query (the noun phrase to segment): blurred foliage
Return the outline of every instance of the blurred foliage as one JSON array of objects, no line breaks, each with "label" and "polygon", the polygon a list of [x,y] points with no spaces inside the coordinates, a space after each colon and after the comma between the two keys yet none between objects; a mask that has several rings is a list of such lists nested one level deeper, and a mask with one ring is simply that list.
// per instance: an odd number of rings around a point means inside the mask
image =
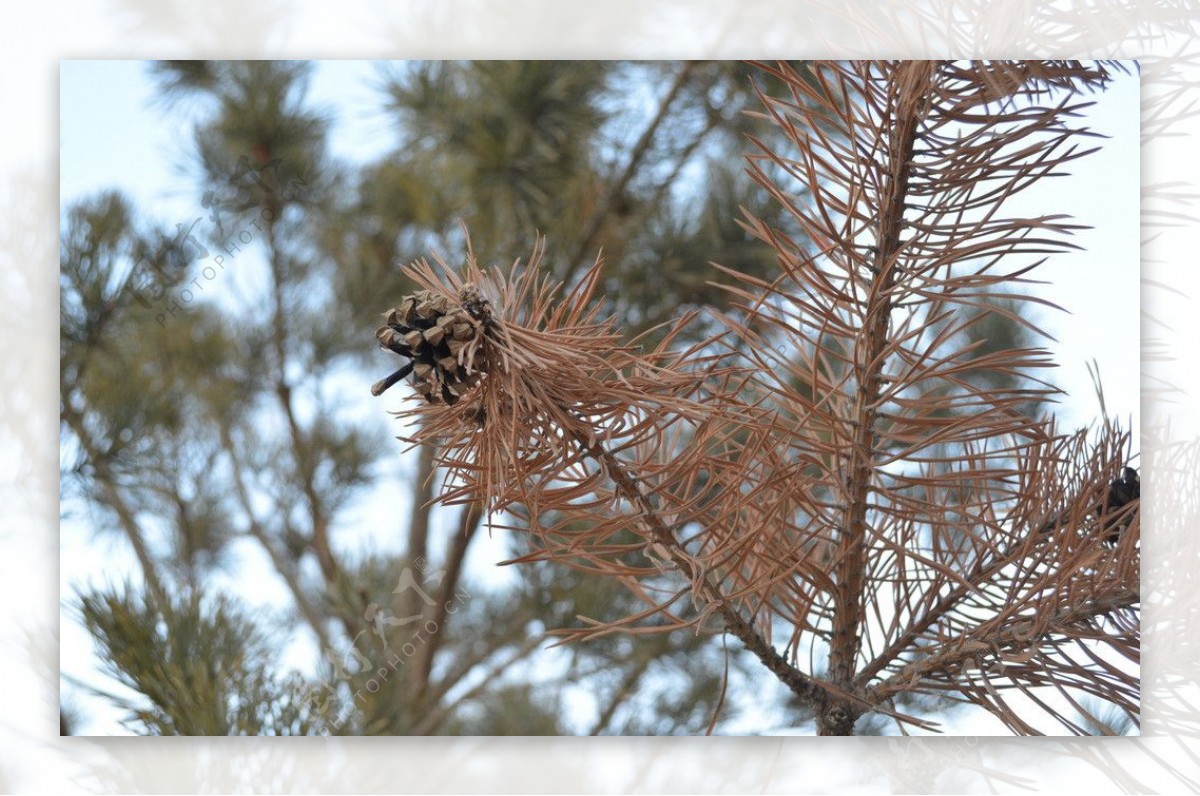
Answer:
[{"label": "blurred foliage", "polygon": [[79,599],[82,622],[96,640],[108,671],[118,682],[137,693],[139,698],[113,698],[130,711],[128,723],[151,735],[306,735],[320,732],[320,721],[312,714],[303,683],[295,677],[277,681],[270,672],[271,649],[275,643],[248,620],[225,598],[208,601],[186,594],[152,607],[152,601],[128,588],[96,591]]},{"label": "blurred foliage", "polygon": [[[357,550],[339,542],[365,493],[385,486],[400,449],[382,444],[385,418],[355,423],[344,410],[345,373],[357,384],[363,358],[371,356],[372,317],[409,288],[397,266],[434,248],[453,258],[465,251],[460,220],[469,220],[474,251],[504,267],[543,233],[560,277],[570,281],[603,249],[608,264],[608,300],[634,332],[692,306],[719,304],[724,297],[706,283],[709,258],[764,273],[772,264],[735,223],[741,203],[768,214],[737,167],[751,121],[740,111],[756,102],[745,65],[705,63],[533,62],[404,63],[379,69],[380,98],[401,143],[379,161],[349,166],[327,156],[332,119],[313,109],[306,95],[315,68],[310,63],[167,61],[151,65],[166,115],[193,129],[187,164],[195,182],[196,215],[171,229],[146,226],[155,213],[109,192],[63,210],[61,295],[64,485],[99,531],[116,531],[134,548],[147,589],[137,597],[85,590],[80,609],[113,678],[146,697],[133,723],[152,733],[331,732],[357,734],[441,733],[702,732],[714,709],[721,659],[705,653],[709,639],[676,634],[643,646],[619,640],[547,654],[545,629],[628,610],[630,595],[602,579],[542,566],[521,567],[514,587],[479,592],[464,562],[480,521],[423,508],[399,514],[391,537],[408,540],[411,555]],[[303,710],[286,702],[287,686],[264,676],[283,649],[238,618],[222,571],[237,574],[247,544],[264,552],[294,603],[286,628],[314,640],[320,652],[309,674]],[[220,267],[227,288],[193,301],[181,292],[207,267]],[[591,721],[563,714],[567,694],[582,687],[600,694]],[[398,588],[404,571],[422,591]],[[412,484],[437,476],[418,467]]]},{"label": "blurred foliage", "polygon": [[530,250],[537,234],[545,235],[552,269],[568,283],[601,252],[607,264],[607,299],[631,332],[654,326],[693,306],[723,304],[725,296],[707,285],[709,260],[721,259],[750,273],[765,273],[773,267],[773,256],[754,246],[735,220],[741,203],[777,221],[780,214],[761,199],[748,198],[750,182],[737,165],[745,148],[746,108],[755,105],[749,67],[737,64],[702,63],[546,62],[410,62],[384,70],[382,80],[388,108],[404,141],[395,152],[362,170],[353,198],[327,217],[322,243],[341,265],[335,284],[351,323],[361,323],[364,311],[383,311],[380,295],[403,295],[409,288],[396,267],[435,248],[453,261],[465,251],[460,221],[469,221],[472,248],[484,263],[504,267]]}]

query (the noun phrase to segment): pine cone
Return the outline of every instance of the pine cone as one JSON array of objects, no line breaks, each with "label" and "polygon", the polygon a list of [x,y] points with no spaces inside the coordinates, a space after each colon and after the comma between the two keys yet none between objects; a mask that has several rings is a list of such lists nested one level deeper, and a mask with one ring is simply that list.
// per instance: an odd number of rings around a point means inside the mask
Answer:
[{"label": "pine cone", "polygon": [[377,331],[377,340],[382,347],[411,360],[402,367],[372,387],[372,394],[378,396],[412,372],[414,379],[414,388],[430,403],[444,402],[449,405],[456,403],[462,394],[475,384],[486,369],[482,344],[484,335],[492,320],[490,304],[472,284],[463,288],[458,305],[444,295],[423,291],[407,296],[395,307],[384,314],[385,322]]},{"label": "pine cone", "polygon": [[1132,515],[1125,513],[1115,516],[1124,507],[1135,500],[1140,499],[1140,480],[1137,471],[1130,467],[1123,467],[1120,478],[1111,482],[1103,501],[1097,508],[1097,514],[1103,521],[1103,533],[1102,540],[1109,545],[1115,545],[1123,532],[1132,521]]}]

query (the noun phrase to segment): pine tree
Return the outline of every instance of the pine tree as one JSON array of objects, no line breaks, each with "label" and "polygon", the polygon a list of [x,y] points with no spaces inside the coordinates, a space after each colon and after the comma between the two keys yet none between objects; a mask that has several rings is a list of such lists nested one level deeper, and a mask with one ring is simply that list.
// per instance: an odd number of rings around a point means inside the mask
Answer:
[{"label": "pine tree", "polygon": [[[1044,708],[1070,732],[1114,732],[1137,718],[1138,500],[1130,496],[1128,436],[1107,421],[1095,437],[1062,434],[1044,416],[1049,390],[1021,284],[1034,257],[1063,250],[1066,218],[1005,219],[1005,201],[1077,157],[1079,91],[1102,86],[1111,67],[1072,62],[959,64],[412,63],[385,70],[382,91],[400,143],[392,154],[361,167],[328,157],[329,121],[306,100],[310,63],[169,61],[154,66],[172,121],[189,127],[197,216],[165,225],[113,192],[64,210],[61,252],[63,510],[127,543],[138,566],[122,586],[80,586],[69,615],[89,630],[131,731],[156,734],[390,734],[697,733],[741,723],[755,731],[814,722],[820,731],[870,733],[932,725],[954,701],[982,705],[1018,733],[1036,731],[1033,708],[1008,695],[1062,689]],[[247,555],[265,559],[290,600],[283,614],[257,611],[228,580]],[[507,544],[510,585],[484,589],[467,561],[488,532]],[[372,494],[398,487],[403,491],[384,528],[363,529],[359,509]],[[369,407],[369,384],[411,364],[382,400],[408,409],[404,425]],[[281,652],[298,641],[313,657],[303,675],[281,671]],[[396,265],[432,248],[455,268]],[[353,541],[380,534],[395,543],[382,550]],[[751,140],[750,176],[737,165]],[[773,679],[785,697],[766,705]],[[423,444],[407,452],[395,434]]]},{"label": "pine tree", "polygon": [[694,317],[686,314],[657,339],[630,338],[601,311],[601,263],[563,287],[540,247],[512,269],[418,261],[406,270],[423,292],[469,326],[470,346],[437,366],[472,378],[453,402],[433,391],[404,414],[414,422],[410,440],[434,449],[450,476],[441,502],[479,502],[535,547],[520,562],[547,561],[608,579],[636,597],[640,608],[616,619],[584,616],[565,636],[584,647],[623,631],[642,639],[682,631],[731,635],[813,715],[821,735],[848,735],[884,716],[906,728],[935,726],[929,718],[902,709],[905,701],[944,696],[982,707],[1016,733],[1038,733],[1040,714],[1084,735],[1097,723],[1082,705],[1090,696],[1135,723],[1138,715],[1139,501],[1128,488],[1129,437],[1107,419],[1096,435],[1060,433],[1052,418],[1028,411],[1053,390],[1033,375],[1050,364],[1049,352],[978,334],[999,319],[1031,325],[1022,308],[1038,300],[1015,290],[1043,256],[1065,251],[1073,226],[1062,212],[1029,219],[1004,212],[1011,197],[1084,156],[1080,93],[1104,86],[1112,66],[1074,62],[858,62],[815,64],[806,75],[787,64],[761,67],[787,91],[764,97],[763,115],[782,132],[784,144],[762,141],[750,164],[756,181],[785,211],[783,227],[747,213],[744,228],[776,253],[779,271],[765,277],[725,267],[726,289],[738,299],[713,337],[682,345]]},{"label": "pine tree", "polygon": [[[531,225],[573,253],[558,266],[564,278],[576,278],[594,248],[624,253],[608,306],[631,327],[650,328],[683,305],[721,304],[722,297],[697,277],[695,252],[747,251],[748,234],[717,209],[751,203],[748,180],[720,166],[736,158],[747,123],[738,109],[754,100],[744,66],[720,64],[453,63],[405,65],[389,72],[386,94],[402,144],[394,154],[358,169],[327,156],[328,122],[304,98],[312,67],[298,62],[165,62],[154,66],[170,116],[194,128],[189,171],[196,176],[197,217],[157,230],[143,221],[150,213],[113,193],[70,208],[63,218],[62,272],[64,484],[69,505],[84,507],[99,530],[119,532],[137,556],[137,571],[124,587],[81,589],[70,615],[90,631],[115,686],[104,695],[129,709],[129,729],[151,733],[429,733],[698,732],[705,728],[720,696],[724,653],[711,639],[681,632],[634,646],[617,639],[559,653],[552,672],[530,663],[549,642],[542,631],[584,613],[613,619],[633,609],[637,600],[608,580],[546,566],[523,566],[514,586],[494,592],[479,590],[466,568],[467,555],[483,533],[482,512],[472,506],[444,510],[428,505],[439,480],[433,449],[415,452],[401,464],[413,494],[383,533],[404,542],[402,554],[354,547],[354,508],[395,469],[382,422],[352,422],[337,401],[347,374],[383,360],[361,342],[377,321],[363,319],[414,286],[396,262],[434,243],[452,252],[464,246],[456,215],[472,219],[474,244],[498,255],[527,242]],[[264,555],[292,602],[286,615],[255,616],[227,586],[227,573],[246,555]],[[275,669],[282,647],[300,636],[317,650],[304,684]],[[663,81],[650,110],[624,108],[614,97],[649,78]],[[584,690],[598,695],[593,716],[567,724],[561,705]],[[663,261],[665,282],[644,287],[638,262]],[[701,207],[679,201],[695,185],[712,184]],[[751,253],[744,267],[765,273],[771,258]],[[511,558],[531,552],[523,538],[513,538]],[[172,693],[184,682],[202,682],[195,694]],[[157,657],[162,649],[179,650],[166,667]],[[412,645],[414,628],[438,627]],[[256,704],[253,722],[236,712]]]}]

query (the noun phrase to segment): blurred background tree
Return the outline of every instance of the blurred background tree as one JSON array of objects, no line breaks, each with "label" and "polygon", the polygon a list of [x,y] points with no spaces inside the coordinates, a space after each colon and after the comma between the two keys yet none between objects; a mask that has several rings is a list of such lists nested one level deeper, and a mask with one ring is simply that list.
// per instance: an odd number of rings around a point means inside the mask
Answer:
[{"label": "blurred background tree", "polygon": [[[572,732],[692,732],[704,729],[717,699],[721,657],[708,641],[685,636],[635,646],[627,639],[546,654],[544,630],[583,614],[605,617],[629,599],[603,582],[542,567],[524,567],[511,586],[484,593],[463,569],[482,520],[476,510],[442,517],[427,505],[436,483],[430,451],[401,456],[383,416],[357,423],[340,412],[342,391],[364,388],[378,362],[363,317],[385,309],[409,288],[397,266],[434,246],[452,256],[465,247],[457,219],[471,218],[473,249],[493,262],[505,262],[540,230],[563,258],[554,265],[568,281],[603,249],[609,262],[611,306],[635,329],[665,321],[679,307],[713,302],[704,259],[744,251],[748,239],[727,211],[751,199],[739,169],[745,106],[755,101],[746,68],[726,63],[413,62],[380,70],[381,94],[401,143],[395,152],[358,170],[328,158],[329,121],[305,100],[312,64],[264,62],[164,62],[152,66],[169,114],[195,127],[187,164],[194,175],[198,223],[171,231],[139,228],[153,213],[113,193],[64,209],[62,257],[64,496],[103,532],[121,532],[137,555],[141,575],[123,589],[84,593],[77,609],[116,679],[142,696],[129,702],[131,729],[140,732],[285,732],[534,734]],[[189,704],[222,705],[221,688],[284,689],[285,682],[263,685],[283,641],[219,607],[245,556],[264,555],[289,594],[284,633],[306,635],[313,651],[311,721],[188,719]],[[394,513],[391,526],[356,530],[355,504],[399,461],[413,492],[408,510]],[[206,268],[238,280],[215,299],[200,295]],[[564,717],[564,704],[595,694],[582,719]],[[280,699],[250,691],[236,696],[277,711]],[[421,587],[393,594],[406,567]],[[741,268],[766,269],[771,257],[752,252]],[[201,691],[184,700],[167,697],[182,683]],[[404,663],[384,679],[376,671],[399,658]],[[358,545],[371,535],[405,544]],[[161,644],[188,652],[163,658]],[[245,646],[231,652],[221,637]]]},{"label": "blurred background tree", "polygon": [[[723,699],[722,718],[767,731],[812,720],[801,708],[762,695],[776,686],[718,640],[683,632],[642,637],[615,636],[549,650],[546,631],[585,616],[604,621],[636,611],[631,595],[607,580],[542,563],[516,567],[501,584],[467,565],[486,527],[478,510],[431,507],[440,477],[430,448],[405,453],[382,410],[356,411],[386,357],[373,344],[374,317],[412,289],[398,266],[434,248],[453,261],[467,250],[459,219],[469,219],[472,249],[484,264],[507,265],[542,233],[555,275],[570,284],[603,252],[605,303],[632,335],[694,308],[728,309],[728,296],[711,285],[713,260],[750,275],[774,273],[776,255],[737,223],[740,206],[779,229],[790,222],[744,172],[746,138],[778,135],[745,111],[759,107],[755,86],[771,91],[773,78],[741,64],[698,62],[433,62],[381,67],[377,86],[398,144],[393,152],[360,168],[329,156],[331,122],[307,99],[312,63],[182,61],[151,65],[170,122],[194,129],[185,155],[197,209],[195,222],[157,229],[152,211],[111,192],[63,209],[61,260],[63,506],[98,532],[119,534],[135,553],[139,571],[123,587],[86,587],[64,599],[92,636],[114,687],[99,694],[125,709],[130,731],[157,734],[317,733],[372,734],[703,733]],[[1011,348],[1022,330],[1009,323],[980,337]],[[509,559],[531,553],[524,540],[504,539]],[[240,583],[247,572],[268,572],[277,583]],[[395,472],[411,491],[406,503],[395,502]],[[271,604],[254,590],[287,595]]]}]

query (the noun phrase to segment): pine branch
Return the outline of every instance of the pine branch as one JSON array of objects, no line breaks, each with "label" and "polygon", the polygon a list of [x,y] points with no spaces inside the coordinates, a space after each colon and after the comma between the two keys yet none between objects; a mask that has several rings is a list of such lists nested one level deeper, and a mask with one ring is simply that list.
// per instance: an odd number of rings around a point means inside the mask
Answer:
[{"label": "pine branch", "polygon": [[598,736],[609,727],[617,711],[635,693],[637,685],[648,668],[650,663],[650,659],[642,659],[624,674],[616,689],[607,699],[607,703],[588,732],[588,736]]},{"label": "pine branch", "polygon": [[[445,569],[441,584],[439,597],[433,609],[432,622],[440,629],[445,627],[449,614],[449,609],[456,592],[469,546],[479,528],[483,516],[477,504],[471,503],[463,508],[449,545],[444,561]],[[444,634],[439,632],[432,635],[422,649],[420,662],[417,669],[420,686],[418,692],[418,698],[428,685],[431,676],[434,658],[442,645]]]},{"label": "pine branch", "polygon": [[586,260],[604,223],[636,174],[652,148],[657,131],[667,119],[672,106],[686,84],[696,66],[696,61],[683,63],[673,82],[659,104],[658,110],[634,145],[624,168],[617,179],[612,184],[600,203],[590,216],[574,253],[567,261],[570,265],[564,276],[565,279],[576,273]]},{"label": "pine branch", "polygon": [[875,461],[875,443],[879,435],[878,410],[883,374],[891,341],[888,335],[898,260],[902,247],[900,233],[909,186],[913,150],[916,141],[920,107],[932,67],[926,62],[915,62],[898,71],[890,108],[889,135],[875,235],[874,273],[864,311],[867,326],[855,346],[864,353],[855,356],[855,378],[858,385],[856,405],[852,411],[854,435],[849,447],[845,517],[840,527],[838,560],[833,571],[837,589],[830,653],[830,674],[832,681],[846,688],[852,682],[861,645],[860,628],[863,612],[868,534],[867,514]]},{"label": "pine branch", "polygon": [[[996,714],[1018,733],[1034,731],[993,689],[936,679],[986,649],[1011,654],[1019,631],[1039,641],[1005,682],[1060,719],[1035,688],[1084,691],[1129,708],[1137,677],[1108,663],[1092,644],[1136,658],[1137,525],[1127,478],[1112,508],[1096,509],[1111,471],[1129,461],[1126,438],[1108,424],[1094,440],[1057,434],[1053,422],[1028,415],[1030,403],[1055,391],[1031,373],[1052,364],[1044,351],[1023,344],[993,345],[978,329],[989,315],[1034,328],[1021,313],[1018,286],[1046,254],[1072,248],[1063,238],[1079,227],[1062,216],[1006,217],[999,211],[1011,197],[1087,153],[1074,144],[1077,87],[1103,84],[1105,71],[1076,63],[819,63],[803,78],[786,64],[765,68],[791,95],[762,97],[767,118],[795,151],[763,145],[751,159],[752,176],[782,207],[786,231],[747,215],[743,227],[778,254],[779,275],[766,279],[723,268],[737,306],[724,319],[728,332],[673,351],[693,317],[669,325],[659,346],[637,348],[597,314],[598,263],[566,294],[539,274],[540,250],[506,274],[480,269],[471,255],[463,269],[417,263],[405,270],[427,293],[439,329],[464,313],[474,319],[456,356],[431,353],[443,333],[381,328],[381,342],[424,366],[421,378],[448,391],[420,388],[427,402],[408,414],[423,421],[412,442],[437,445],[448,476],[442,502],[479,501],[489,513],[514,512],[513,529],[536,537],[535,550],[509,563],[552,561],[618,581],[642,606],[626,615],[559,632],[571,643],[619,632],[660,633],[716,620],[816,714],[819,734],[848,734],[867,710],[923,725],[889,707],[903,694],[954,692]],[[829,646],[828,682],[797,667],[800,649]],[[784,656],[770,642],[775,626],[789,630]],[[1035,532],[1054,516],[1052,536]],[[1101,540],[1090,528],[1117,529]]]},{"label": "pine branch", "polygon": [[[417,565],[428,557],[428,540],[430,516],[432,509],[430,502],[433,496],[436,465],[436,448],[430,446],[419,450],[416,463],[417,467],[412,483],[413,492],[407,532],[408,538],[406,552],[410,564]],[[419,596],[414,592],[408,592],[401,598],[405,601],[402,607],[403,615],[412,616],[423,611],[425,606],[419,602]],[[421,688],[418,684],[423,680],[414,681],[414,687]]]},{"label": "pine branch", "polygon": [[[472,699],[486,688],[493,685],[506,671],[535,651],[544,640],[546,636],[532,636],[514,650],[505,658],[494,665],[482,675],[479,681],[454,699],[449,701],[443,701],[446,694],[461,678],[456,677],[439,684],[436,707],[426,713],[414,727],[410,735],[428,735],[450,716],[464,703]],[[474,665],[463,672],[474,670]]]},{"label": "pine branch", "polygon": [[785,685],[806,704],[819,705],[824,703],[831,692],[842,698],[841,690],[806,675],[794,667],[782,656],[729,604],[719,585],[712,582],[706,574],[698,570],[692,559],[682,547],[649,498],[640,488],[621,463],[607,450],[597,442],[591,441],[577,428],[568,431],[584,452],[599,464],[608,477],[613,481],[622,497],[639,508],[642,520],[649,526],[651,543],[656,552],[661,552],[683,575],[708,606],[713,606],[722,619],[725,628],[736,637]]},{"label": "pine branch", "polygon": [[95,480],[101,485],[105,502],[117,516],[119,525],[134,551],[142,571],[143,578],[156,605],[165,605],[169,596],[158,570],[158,565],[150,552],[137,519],[105,465],[104,460],[85,426],[81,415],[64,402],[61,411],[63,418],[78,440],[94,470]]},{"label": "pine branch", "polygon": [[[982,661],[993,655],[1002,677],[1013,678],[1010,687],[1018,687],[1015,674],[1036,684],[1054,684],[1054,677],[1045,671],[1029,665],[1034,657],[1031,650],[1045,644],[1053,648],[1062,642],[1053,636],[1072,626],[1091,623],[1096,619],[1133,608],[1140,603],[1140,590],[1136,588],[1122,588],[1102,600],[1088,601],[1062,609],[1044,617],[1007,627],[992,625],[987,632],[962,636],[949,648],[911,664],[893,676],[867,690],[869,701],[881,702],[900,692],[911,691],[917,682],[935,688],[961,689],[962,685],[958,680],[963,671],[964,664],[970,662],[983,672],[989,668]],[[1090,691],[1099,697],[1112,700],[1124,693],[1136,694],[1136,689],[1117,679],[1118,691],[1090,686],[1085,680],[1078,683],[1085,691]],[[1037,632],[1034,623],[1045,625],[1052,630]],[[1136,700],[1126,703],[1130,710],[1136,711]],[[941,679],[937,684],[929,683],[935,679]]]},{"label": "pine branch", "polygon": [[[250,533],[266,551],[276,570],[290,590],[298,610],[313,631],[322,650],[333,650],[332,644],[324,625],[324,619],[309,599],[300,581],[297,568],[278,547],[258,518],[253,508],[245,481],[245,465],[234,444],[228,427],[221,426],[222,445],[231,462],[234,491],[245,515]],[[351,627],[343,621],[344,628],[352,638]]]},{"label": "pine branch", "polygon": [[327,584],[334,584],[340,575],[329,540],[329,519],[313,481],[314,464],[293,406],[292,385],[288,382],[287,365],[289,358],[287,346],[289,338],[287,324],[288,311],[283,294],[286,274],[276,239],[276,221],[279,217],[281,203],[275,193],[270,193],[264,206],[266,245],[270,267],[272,305],[271,309],[272,339],[275,355],[274,391],[287,423],[300,485],[307,503],[311,526],[311,543],[321,571]]}]

